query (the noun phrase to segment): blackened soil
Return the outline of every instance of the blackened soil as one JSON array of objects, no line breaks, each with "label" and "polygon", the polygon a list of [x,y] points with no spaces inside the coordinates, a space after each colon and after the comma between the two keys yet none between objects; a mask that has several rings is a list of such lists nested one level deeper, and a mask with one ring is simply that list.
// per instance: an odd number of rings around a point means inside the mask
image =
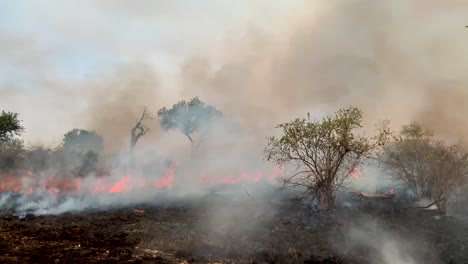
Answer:
[{"label": "blackened soil", "polygon": [[[157,205],[142,205],[121,209],[42,216],[30,216],[20,219],[5,211],[0,213],[0,263],[390,263],[385,252],[390,245],[389,254],[402,254],[403,259],[408,256],[416,263],[468,263],[468,225],[462,221],[451,218],[435,219],[432,211],[378,213],[381,215],[368,215],[348,213],[339,219],[314,215],[294,201],[265,205],[260,203],[259,208],[273,208],[259,214],[257,209],[246,215],[235,210],[246,208],[245,202],[229,203],[227,211],[212,209],[221,203],[218,197],[211,197],[185,204]],[[357,237],[354,228],[362,221],[365,228],[370,220],[378,219],[378,233],[373,229],[362,233],[358,226]],[[393,252],[392,244],[395,240],[398,248],[398,238],[408,241],[409,252]],[[390,234],[390,240],[372,238],[380,234]],[[371,235],[366,237],[368,231]]]}]

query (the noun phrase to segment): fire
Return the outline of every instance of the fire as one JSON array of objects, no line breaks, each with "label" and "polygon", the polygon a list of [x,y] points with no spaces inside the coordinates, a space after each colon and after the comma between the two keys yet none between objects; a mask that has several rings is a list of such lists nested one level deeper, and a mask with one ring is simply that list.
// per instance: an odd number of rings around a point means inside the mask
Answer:
[{"label": "fire", "polygon": [[353,179],[357,179],[363,177],[363,173],[360,169],[356,168],[353,168],[351,172],[350,171],[350,175]]},{"label": "fire", "polygon": [[91,192],[94,195],[104,193],[106,193],[106,189],[107,191],[109,187],[109,183],[105,181],[105,178],[99,178],[96,183],[94,187]]},{"label": "fire", "polygon": [[[172,189],[178,184],[183,184],[183,181],[176,182],[176,165],[173,165],[165,170],[164,176],[156,177],[141,177],[128,173],[121,177],[99,177],[91,184],[85,184],[85,179],[81,177],[76,178],[68,177],[51,177],[43,178],[39,177],[30,171],[26,171],[19,177],[12,174],[0,175],[0,193],[5,192],[23,193],[30,196],[39,193],[47,193],[52,197],[61,196],[71,194],[79,194],[88,193],[92,195],[96,195],[106,193],[117,193],[133,191],[147,190],[152,188],[163,189]],[[274,168],[272,171],[266,174],[260,171],[255,173],[241,172],[236,176],[231,175],[211,176],[206,174],[202,177],[194,181],[200,184],[238,184],[242,182],[249,182],[256,183],[264,180],[269,181],[276,179],[282,172],[281,168]]]},{"label": "fire", "polygon": [[3,192],[21,192],[22,186],[21,182],[10,174],[5,175],[7,176],[1,177],[3,178],[0,183],[0,191]]},{"label": "fire", "polygon": [[173,185],[173,182],[175,178],[175,168],[174,166],[169,168],[164,176],[156,181],[155,186],[158,188],[165,188],[172,189]]},{"label": "fire", "polygon": [[131,178],[130,176],[126,176],[122,178],[119,181],[113,185],[109,191],[109,193],[117,193],[130,190],[131,188]]}]

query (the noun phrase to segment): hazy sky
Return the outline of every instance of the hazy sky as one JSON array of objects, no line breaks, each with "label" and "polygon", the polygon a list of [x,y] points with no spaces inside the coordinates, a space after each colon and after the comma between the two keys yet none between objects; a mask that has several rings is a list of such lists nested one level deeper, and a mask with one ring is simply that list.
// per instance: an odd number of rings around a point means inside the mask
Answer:
[{"label": "hazy sky", "polygon": [[[296,8],[303,1],[277,1],[265,0],[243,1],[213,0],[199,1],[184,0],[170,1],[146,0],[134,2],[125,0],[27,1],[6,0],[1,2],[0,15],[0,103],[2,109],[19,112],[27,129],[26,138],[34,140],[58,141],[67,130],[75,126],[88,126],[87,122],[81,118],[75,119],[73,115],[85,110],[93,88],[89,88],[95,82],[106,82],[114,77],[114,71],[129,64],[144,64],[157,76],[159,84],[156,88],[165,92],[170,96],[175,88],[174,79],[184,61],[198,53],[213,52],[227,41],[229,36],[241,37],[248,27],[254,26],[272,29],[281,27],[282,17],[289,14],[291,9]],[[111,94],[114,88],[109,85],[104,90]],[[156,107],[161,107],[155,101]]]},{"label": "hazy sky", "polygon": [[[369,122],[390,118],[396,126],[416,120],[450,136],[468,137],[466,118],[468,114],[468,30],[464,27],[468,22],[468,5],[467,1],[405,0],[382,1],[368,0],[286,0],[211,0],[193,1],[121,0],[29,1],[3,0],[0,9],[0,109],[19,112],[27,130],[25,137],[28,142],[58,143],[65,132],[75,127],[95,129],[107,138],[106,146],[128,144],[128,132],[144,105],[149,105],[154,113],[159,107],[171,105],[178,100],[198,96],[216,106],[264,139],[276,123],[312,111],[319,112],[335,110],[339,107],[354,105],[363,109]],[[158,137],[157,123],[153,122],[152,136]]]}]

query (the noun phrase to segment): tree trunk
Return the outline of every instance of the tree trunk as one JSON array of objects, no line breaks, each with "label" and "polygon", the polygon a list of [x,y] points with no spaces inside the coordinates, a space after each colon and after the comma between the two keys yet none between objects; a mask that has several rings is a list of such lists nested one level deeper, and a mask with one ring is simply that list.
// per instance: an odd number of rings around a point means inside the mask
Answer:
[{"label": "tree trunk", "polygon": [[447,214],[447,200],[444,198],[437,200],[436,203],[437,208],[439,216],[446,216]]},{"label": "tree trunk", "polygon": [[320,211],[329,211],[335,209],[336,206],[335,201],[335,196],[331,187],[321,187],[319,190],[318,194],[319,208]]},{"label": "tree trunk", "polygon": [[136,165],[135,151],[135,147],[137,142],[136,138],[133,136],[132,135],[131,140],[129,152],[129,165],[131,169],[134,169]]}]

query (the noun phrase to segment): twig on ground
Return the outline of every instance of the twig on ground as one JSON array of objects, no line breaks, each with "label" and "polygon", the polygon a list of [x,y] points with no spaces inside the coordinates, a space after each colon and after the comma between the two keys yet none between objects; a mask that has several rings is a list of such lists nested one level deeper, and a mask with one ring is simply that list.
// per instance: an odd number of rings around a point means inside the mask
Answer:
[{"label": "twig on ground", "polygon": [[256,201],[256,199],[250,195],[244,185],[243,188],[247,196],[254,201]]},{"label": "twig on ground", "polygon": [[409,207],[401,208],[401,210],[414,209],[426,209],[436,204],[437,202],[438,201],[433,201],[433,202],[426,206],[414,207]]},{"label": "twig on ground", "polygon": [[360,197],[364,199],[379,199],[381,200],[392,199],[397,195],[394,193],[376,194],[373,195],[367,194],[363,192],[354,190],[351,190],[347,192],[350,193],[351,193]]},{"label": "twig on ground", "polygon": [[349,250],[350,249],[347,249],[342,256],[339,261],[339,263],[342,263],[344,258],[347,254]]}]

